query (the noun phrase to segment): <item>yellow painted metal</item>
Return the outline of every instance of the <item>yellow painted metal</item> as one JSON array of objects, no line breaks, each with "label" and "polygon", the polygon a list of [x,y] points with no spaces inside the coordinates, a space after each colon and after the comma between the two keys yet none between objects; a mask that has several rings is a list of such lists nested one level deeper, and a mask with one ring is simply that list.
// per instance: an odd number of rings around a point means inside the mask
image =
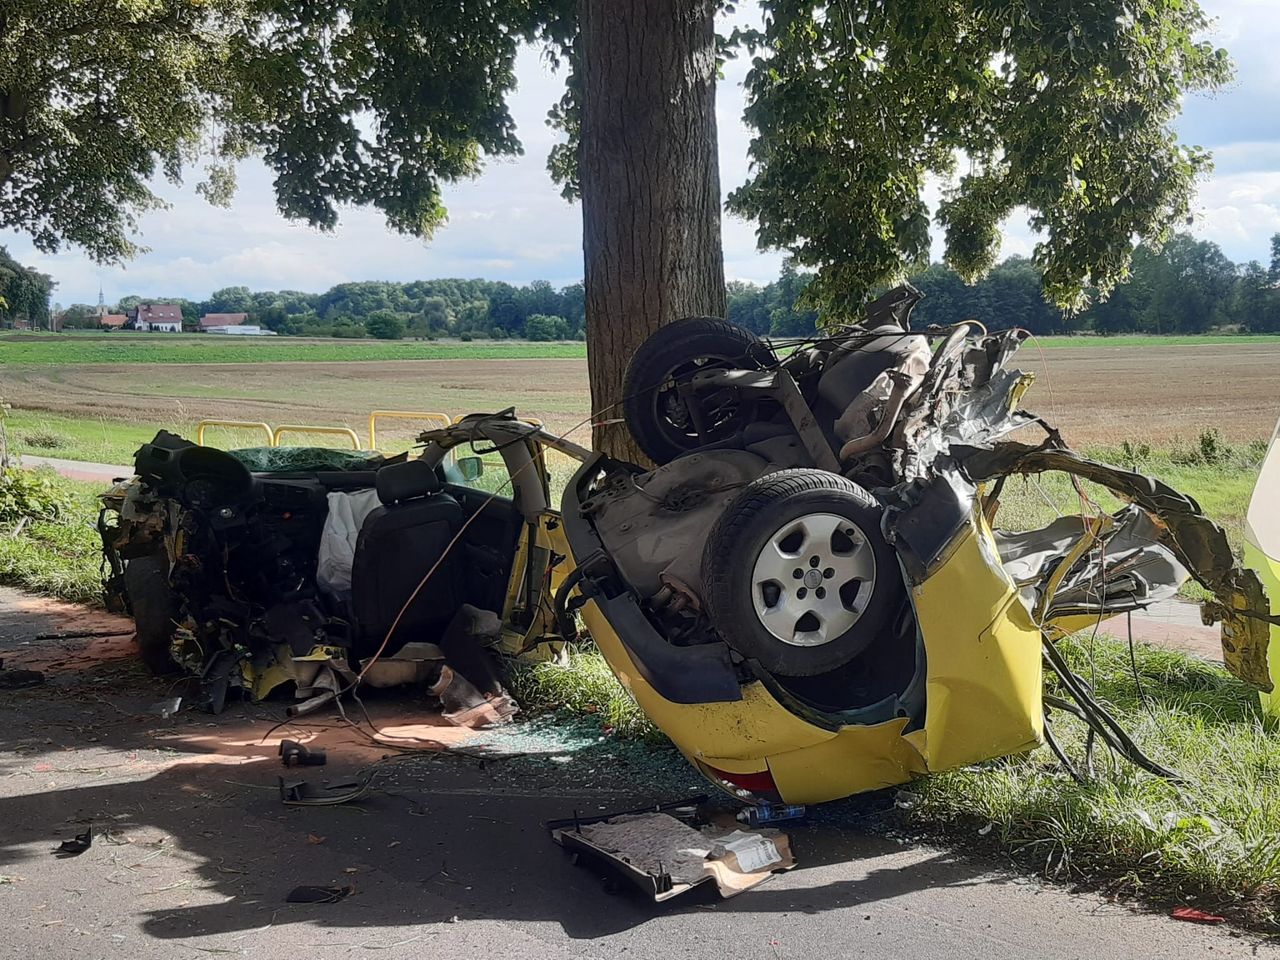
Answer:
[{"label": "yellow painted metal", "polygon": [[349,441],[352,449],[361,450],[361,440],[354,430],[346,427],[292,424],[285,424],[276,427],[273,433],[273,446],[281,446],[281,437],[287,434],[303,434],[308,433],[337,436],[341,436]]},{"label": "yellow painted metal", "polygon": [[742,688],[743,699],[735,702],[680,704],[665,700],[645,681],[612,628],[593,602],[589,602],[582,608],[582,615],[593,639],[618,678],[632,693],[643,710],[676,744],[685,754],[714,764],[713,758],[728,760],[763,760],[770,755],[813,746],[835,736],[835,732],[819,728],[793,714],[772,698],[761,683],[749,683]]},{"label": "yellow painted metal", "polygon": [[[536,571],[542,586],[540,602],[527,630],[521,633],[516,630],[504,630],[501,645],[503,652],[535,661],[556,658],[564,647],[560,641],[540,642],[546,636],[560,633],[553,611],[553,600],[565,578],[575,568],[558,512],[549,510],[537,516],[535,545],[565,559],[553,567]],[[529,550],[528,539],[528,524],[522,527],[507,587],[502,615],[504,624],[511,624],[513,612],[522,604],[526,583],[524,573]]]},{"label": "yellow painted metal", "polygon": [[196,444],[204,446],[204,435],[207,427],[217,427],[239,429],[259,430],[264,433],[268,446],[275,446],[274,434],[270,425],[264,422],[256,422],[226,419],[207,418],[202,420],[197,424],[196,433]]},{"label": "yellow painted metal", "polygon": [[379,419],[394,419],[422,421],[433,429],[447,427],[456,421],[447,414],[436,412],[424,412],[389,410],[375,410],[370,412],[368,419],[368,449],[378,450],[376,424]]},{"label": "yellow painted metal", "polygon": [[[1270,612],[1274,615],[1280,615],[1280,560],[1266,555],[1255,545],[1246,541],[1244,548],[1244,564],[1258,573],[1270,602]],[[1280,717],[1280,626],[1272,624],[1270,628],[1270,642],[1268,648],[1268,661],[1269,671],[1274,687],[1272,693],[1260,693],[1263,709],[1269,714]]]},{"label": "yellow painted metal", "polygon": [[784,801],[799,804],[815,803],[896,785],[926,772],[926,761],[910,738],[901,735],[907,719],[901,718],[879,724],[842,727],[836,736],[812,747],[769,757],[769,769]]},{"label": "yellow painted metal", "polygon": [[1043,732],[1040,632],[1001,564],[990,531],[977,506],[970,524],[940,568],[912,593],[927,652],[925,727],[907,734],[903,717],[875,725],[848,725],[832,731],[809,723],[783,706],[758,682],[744,685],[742,701],[700,704],[677,704],[662,698],[642,676],[621,641],[593,601],[581,611],[592,637],[615,673],[650,718],[689,760],[732,773],[770,772],[784,801],[811,804],[904,782],[915,776],[1029,749],[1041,743]]},{"label": "yellow painted metal", "polygon": [[1017,588],[1001,565],[993,539],[980,510],[975,510],[969,528],[943,565],[912,593],[927,660],[925,729],[907,735],[925,757],[930,770],[937,771],[1031,749],[1043,740],[1041,632],[1017,594]]}]

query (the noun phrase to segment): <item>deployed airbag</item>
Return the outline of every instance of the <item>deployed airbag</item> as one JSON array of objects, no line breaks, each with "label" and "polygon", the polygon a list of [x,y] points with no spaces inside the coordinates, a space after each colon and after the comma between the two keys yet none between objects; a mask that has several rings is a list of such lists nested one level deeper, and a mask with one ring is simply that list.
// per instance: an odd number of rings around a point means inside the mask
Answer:
[{"label": "deployed airbag", "polygon": [[347,492],[334,491],[328,494],[328,512],[322,532],[318,554],[316,582],[320,590],[340,600],[349,599],[351,592],[351,575],[355,550],[360,530],[367,516],[382,504],[375,489]]}]

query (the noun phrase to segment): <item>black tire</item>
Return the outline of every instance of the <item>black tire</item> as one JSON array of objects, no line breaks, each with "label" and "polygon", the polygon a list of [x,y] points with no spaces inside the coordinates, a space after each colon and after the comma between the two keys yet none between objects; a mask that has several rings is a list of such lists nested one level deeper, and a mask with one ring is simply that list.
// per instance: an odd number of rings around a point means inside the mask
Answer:
[{"label": "black tire", "polygon": [[168,583],[168,559],[164,554],[137,557],[127,562],[124,571],[124,583],[135,625],[135,639],[138,645],[141,660],[154,675],[165,675],[175,673],[180,669],[171,654],[171,645],[178,605]]},{"label": "black tire", "polygon": [[[895,551],[880,532],[882,509],[863,489],[837,474],[809,469],[788,469],[765,475],[750,483],[717,519],[705,546],[700,570],[710,622],[726,643],[744,656],[758,661],[767,671],[785,677],[811,677],[838,669],[866,650],[883,631],[890,629],[906,593]],[[784,633],[790,618],[797,618],[791,640],[785,641],[762,621],[777,610]],[[756,567],[779,563],[785,572],[763,582]],[[821,528],[826,522],[834,525],[824,544],[805,527]],[[794,536],[796,556],[789,556]],[[813,557],[828,557],[811,566]]]},{"label": "black tire", "polygon": [[749,330],[715,317],[689,317],[664,325],[648,337],[632,357],[625,375],[623,412],[628,427],[641,450],[659,465],[706,444],[729,435],[750,421],[750,412],[737,406],[732,397],[726,397],[722,415],[716,419],[709,438],[698,438],[685,405],[676,392],[676,385],[704,369],[760,369],[771,357],[770,349]]}]

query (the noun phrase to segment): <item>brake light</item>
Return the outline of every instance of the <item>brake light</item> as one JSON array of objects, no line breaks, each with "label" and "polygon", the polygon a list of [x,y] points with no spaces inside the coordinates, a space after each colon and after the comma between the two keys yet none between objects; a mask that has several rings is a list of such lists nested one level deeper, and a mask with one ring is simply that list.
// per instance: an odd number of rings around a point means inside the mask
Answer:
[{"label": "brake light", "polygon": [[703,763],[701,765],[708,776],[724,785],[728,790],[740,796],[744,794],[763,799],[779,799],[779,791],[769,770],[745,773],[724,771]]}]

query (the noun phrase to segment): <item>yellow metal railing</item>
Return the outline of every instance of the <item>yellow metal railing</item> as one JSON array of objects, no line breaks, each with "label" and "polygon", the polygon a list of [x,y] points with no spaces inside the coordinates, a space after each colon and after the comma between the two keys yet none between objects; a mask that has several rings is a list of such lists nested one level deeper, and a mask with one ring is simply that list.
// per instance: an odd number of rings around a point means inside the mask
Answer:
[{"label": "yellow metal railing", "polygon": [[196,431],[196,444],[203,446],[206,428],[211,427],[239,429],[247,429],[264,432],[268,447],[276,445],[272,428],[267,423],[225,419],[203,419],[198,423]]},{"label": "yellow metal railing", "polygon": [[281,437],[286,434],[310,433],[343,437],[349,441],[353,450],[361,450],[361,440],[354,430],[346,427],[305,425],[295,424],[285,424],[275,427],[272,436],[272,446],[280,446]]},{"label": "yellow metal railing", "polygon": [[383,410],[374,410],[369,414],[368,423],[368,448],[373,449],[378,449],[377,441],[376,422],[380,419],[395,419],[424,421],[431,424],[431,428],[442,427],[447,427],[453,422],[447,414],[436,412],[426,412]]}]

